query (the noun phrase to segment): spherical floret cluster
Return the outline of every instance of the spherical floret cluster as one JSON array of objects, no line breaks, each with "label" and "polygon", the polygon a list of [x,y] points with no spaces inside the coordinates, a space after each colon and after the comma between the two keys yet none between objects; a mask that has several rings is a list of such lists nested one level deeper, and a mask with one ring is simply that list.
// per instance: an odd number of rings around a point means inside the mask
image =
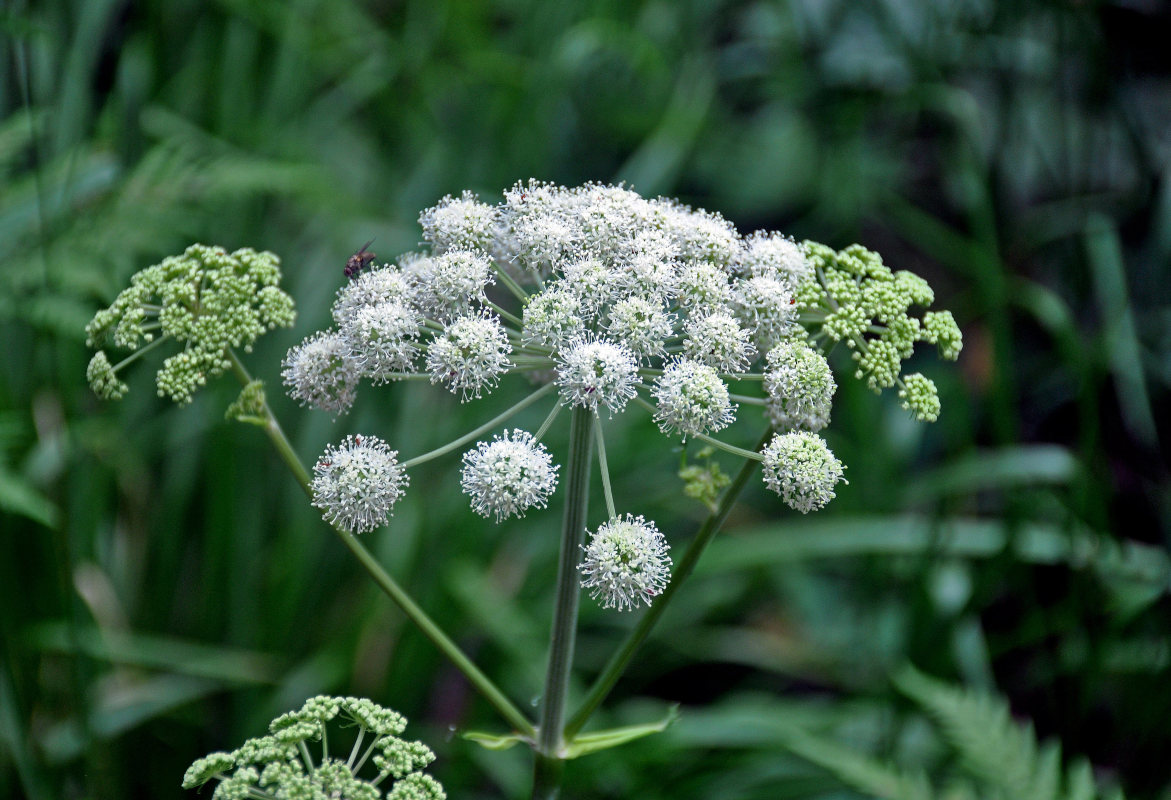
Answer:
[{"label": "spherical floret cluster", "polygon": [[671,560],[667,553],[669,546],[655,525],[641,517],[628,514],[623,517],[609,520],[592,533],[588,544],[584,546],[584,557],[579,566],[583,588],[589,589],[593,598],[600,601],[604,608],[616,608],[620,611],[630,610],[642,603],[649,605],[666,587],[670,579]]},{"label": "spherical floret cluster", "polygon": [[718,431],[728,426],[734,419],[734,406],[730,401],[728,389],[713,367],[687,359],[679,359],[669,364],[655,382],[652,392],[657,408],[654,418],[664,433],[679,432],[684,437]]},{"label": "spherical floret cluster", "polygon": [[602,404],[612,413],[621,411],[636,394],[637,366],[634,356],[627,347],[603,339],[579,338],[569,344],[558,356],[556,379],[564,402],[569,405],[585,407],[595,411]]},{"label": "spherical floret cluster", "polygon": [[479,442],[475,448],[464,454],[461,482],[462,490],[472,498],[472,508],[482,516],[494,515],[497,522],[512,516],[522,517],[529,508],[545,506],[557,483],[557,466],[552,463],[552,457],[544,445],[534,441],[532,434],[521,430],[514,430],[496,438],[491,442]]},{"label": "spherical floret cluster", "polygon": [[360,374],[358,367],[344,338],[334,330],[315,333],[289,351],[283,363],[282,376],[291,396],[302,404],[337,414],[345,413],[353,403]]},{"label": "spherical floret cluster", "polygon": [[813,432],[823,429],[829,422],[833,396],[836,390],[836,384],[826,358],[800,339],[780,343],[766,354],[765,388],[767,396],[766,410],[774,427],[783,430],[795,428]]},{"label": "spherical floret cluster", "polygon": [[483,390],[497,385],[500,376],[511,366],[508,357],[512,349],[507,336],[498,318],[484,311],[480,311],[457,318],[438,336],[432,341],[428,349],[426,364],[432,383],[443,383],[453,392],[460,392],[463,400],[467,400],[469,396],[480,397]]},{"label": "spherical floret cluster", "polygon": [[781,496],[784,502],[793,509],[805,513],[820,509],[835,497],[835,486],[843,480],[844,467],[819,435],[804,430],[775,436],[762,452],[764,481],[767,487]]},{"label": "spherical floret cluster", "polygon": [[350,533],[363,533],[384,525],[391,514],[393,506],[402,496],[410,480],[397,458],[397,451],[391,450],[387,443],[375,436],[349,436],[339,445],[330,445],[315,464],[311,487],[313,505],[322,510],[326,521]]}]

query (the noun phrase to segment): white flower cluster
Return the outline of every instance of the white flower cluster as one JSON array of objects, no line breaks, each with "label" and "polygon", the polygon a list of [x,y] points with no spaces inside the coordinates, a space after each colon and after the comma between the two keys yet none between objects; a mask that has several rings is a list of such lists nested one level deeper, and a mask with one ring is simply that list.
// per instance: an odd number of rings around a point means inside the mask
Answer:
[{"label": "white flower cluster", "polygon": [[[897,378],[898,367],[913,345],[907,309],[931,303],[929,288],[908,273],[886,274],[870,253],[855,247],[841,253],[765,231],[743,237],[723,217],[666,199],[647,199],[624,187],[590,183],[573,189],[529,180],[514,186],[493,206],[468,193],[446,197],[419,217],[426,251],[404,255],[397,263],[367,266],[364,251],[351,260],[333,308],[334,330],[313,335],[288,353],[283,374],[294,399],[339,414],[347,410],[363,377],[376,384],[411,378],[430,379],[466,401],[494,391],[506,374],[519,372],[565,406],[618,415],[632,405],[646,408],[664,434],[701,440],[763,461],[765,483],[797,511],[821,509],[833,496],[844,469],[817,433],[828,424],[836,383],[820,347],[846,338],[862,368],[900,385],[903,404],[925,420],[939,414],[933,383],[920,375]],[[476,513],[501,520],[545,505],[556,484],[556,465],[539,440],[552,417],[536,436],[517,429],[478,444],[463,456],[462,486]],[[652,521],[615,513],[606,483],[612,519],[592,534],[581,569],[584,584],[605,606],[628,610],[660,593],[670,577],[666,543]],[[318,501],[329,518],[351,531],[367,530],[400,494],[406,477],[396,460],[375,448],[381,467],[347,472],[355,480],[381,480],[381,487],[351,488],[344,502],[336,485]],[[760,407],[779,435],[759,454],[748,453],[710,438],[733,423],[743,405]],[[960,334],[947,312],[929,312],[918,340],[934,342],[951,357],[958,353]],[[341,480],[336,468],[320,466],[315,485]],[[349,443],[326,454],[334,461],[360,450]]]},{"label": "white flower cluster", "polygon": [[313,335],[288,355],[283,374],[291,395],[303,403],[335,413],[348,411],[361,378],[377,384],[425,373],[467,401],[492,390],[507,371],[551,372],[565,403],[619,413],[641,388],[658,402],[663,428],[687,436],[714,431],[733,421],[736,406],[697,408],[682,392],[679,376],[703,373],[715,381],[750,368],[755,359],[789,336],[800,335],[795,298],[798,285],[812,274],[799,244],[776,234],[762,232],[743,239],[720,215],[693,209],[667,199],[647,199],[624,187],[593,184],[568,188],[532,181],[508,189],[499,205],[485,204],[469,193],[446,198],[419,216],[428,250],[354,273],[333,304],[334,331]]},{"label": "white flower cluster", "polygon": [[633,609],[643,602],[649,606],[654,598],[663,592],[669,581],[671,560],[667,553],[669,546],[653,522],[648,522],[641,516],[627,515],[623,518],[612,519],[600,526],[591,536],[589,543],[583,547],[584,557],[578,568],[583,576],[582,586],[591,590],[591,596],[606,608],[616,608],[621,611]]},{"label": "white flower cluster", "polygon": [[547,499],[556,487],[558,467],[552,463],[552,456],[544,446],[534,441],[532,434],[521,430],[515,430],[489,443],[479,442],[476,448],[464,454],[461,484],[464,491],[471,496],[473,509],[482,516],[495,515],[497,521],[512,516],[522,516],[531,507],[545,507]]},{"label": "white flower cluster", "polygon": [[315,464],[311,487],[314,505],[323,511],[323,517],[329,522],[351,533],[364,533],[385,524],[395,503],[400,499],[410,479],[397,460],[397,452],[390,449],[386,442],[374,436],[348,436],[339,446],[330,446]]}]

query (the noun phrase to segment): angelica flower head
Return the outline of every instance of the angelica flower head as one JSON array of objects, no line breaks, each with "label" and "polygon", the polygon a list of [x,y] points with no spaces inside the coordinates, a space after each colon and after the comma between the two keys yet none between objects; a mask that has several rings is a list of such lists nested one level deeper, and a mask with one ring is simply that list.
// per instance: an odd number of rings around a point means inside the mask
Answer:
[{"label": "angelica flower head", "polygon": [[709,365],[719,371],[731,373],[740,372],[747,368],[756,355],[756,349],[751,340],[751,334],[729,313],[718,310],[712,313],[690,317],[684,326],[683,354],[689,359]]},{"label": "angelica flower head", "polygon": [[603,608],[616,608],[620,611],[630,610],[642,603],[650,606],[654,598],[663,592],[670,580],[671,559],[668,554],[669,546],[653,522],[649,522],[642,517],[628,514],[623,517],[611,519],[591,534],[588,544],[583,546],[584,556],[577,569],[582,573],[582,587],[590,590],[592,598],[600,601]]},{"label": "angelica flower head", "polygon": [[363,533],[384,525],[391,514],[393,506],[404,494],[409,478],[397,458],[397,451],[391,450],[385,441],[373,436],[349,436],[338,445],[330,445],[315,464],[311,488],[313,505],[321,510],[326,521],[350,533]]},{"label": "angelica flower head", "polygon": [[412,261],[407,267],[417,307],[429,316],[442,322],[447,322],[471,312],[484,300],[485,287],[496,282],[488,256],[474,250],[450,250],[432,258],[422,258]]},{"label": "angelica flower head", "polygon": [[583,306],[581,301],[568,285],[552,284],[542,292],[529,298],[523,312],[523,324],[522,331],[525,343],[532,343],[556,349],[568,340],[581,334],[584,328]]},{"label": "angelica flower head", "polygon": [[734,283],[732,307],[743,325],[754,332],[754,340],[759,352],[768,352],[774,345],[791,334],[796,324],[797,310],[791,287],[784,281],[772,276],[752,276]]},{"label": "angelica flower head", "polygon": [[341,332],[350,351],[350,357],[356,364],[363,376],[371,378],[375,384],[388,382],[397,373],[410,372],[419,352],[420,316],[412,307],[396,300],[361,307]]},{"label": "angelica flower head", "polygon": [[408,277],[400,268],[389,265],[382,265],[361,273],[345,283],[338,291],[332,309],[333,318],[340,329],[345,329],[362,309],[387,303],[394,303],[408,307],[413,301],[413,294]]},{"label": "angelica flower head", "polygon": [[470,396],[479,398],[484,390],[496,386],[500,377],[511,365],[508,357],[511,351],[511,346],[499,318],[484,310],[458,317],[430,343],[426,360],[432,383],[444,383],[453,393],[460,392],[462,400],[466,401]]},{"label": "angelica flower head", "polygon": [[767,395],[766,409],[773,426],[782,430],[797,428],[813,432],[823,429],[829,422],[833,396],[836,390],[836,384],[826,358],[802,340],[788,340],[782,342],[767,353],[764,385]]},{"label": "angelica flower head", "polygon": [[558,467],[552,463],[552,456],[529,432],[514,430],[496,438],[491,442],[479,442],[475,448],[464,454],[461,484],[464,492],[472,497],[472,508],[482,516],[495,515],[497,522],[511,516],[523,517],[528,508],[546,506],[548,498],[556,488]]},{"label": "angelica flower head", "polygon": [[457,199],[448,194],[435,206],[420,213],[419,222],[425,240],[430,243],[437,253],[453,250],[487,249],[491,243],[497,219],[496,208],[481,202],[471,191],[464,191]]},{"label": "angelica flower head", "polygon": [[563,269],[564,285],[578,297],[584,311],[594,314],[613,297],[616,280],[615,272],[598,258],[585,258],[566,262]]},{"label": "angelica flower head", "polygon": [[785,503],[795,510],[805,513],[822,508],[835,497],[835,486],[843,477],[844,467],[829,449],[824,440],[816,434],[804,431],[777,434],[763,450],[763,478],[767,487],[781,496]]},{"label": "angelica flower head", "polygon": [[622,411],[636,393],[637,365],[633,353],[623,345],[597,338],[581,337],[571,342],[557,355],[556,378],[562,398],[566,404],[595,410],[603,404],[613,413]]},{"label": "angelica flower head", "polygon": [[737,271],[746,276],[756,276],[773,278],[781,281],[794,290],[801,284],[813,276],[813,271],[802,248],[791,239],[774,232],[758,231],[744,241],[744,246],[737,259]]},{"label": "angelica flower head", "polygon": [[663,216],[663,224],[678,248],[683,260],[706,261],[726,269],[739,254],[742,246],[738,235],[733,225],[718,213],[697,209],[669,200],[660,200],[657,204]]},{"label": "angelica flower head", "polygon": [[608,338],[627,347],[637,360],[645,362],[662,355],[665,348],[665,341],[671,336],[674,325],[674,317],[665,311],[661,302],[649,300],[633,295],[611,305],[606,331]]},{"label": "angelica flower head", "polygon": [[676,300],[679,305],[696,313],[711,313],[730,307],[733,298],[728,271],[710,262],[692,260],[681,265],[677,273],[676,286]]},{"label": "angelica flower head", "polygon": [[619,283],[623,294],[639,296],[662,303],[671,299],[677,294],[678,264],[674,257],[671,240],[658,231],[645,231],[636,235],[629,243],[625,252],[617,260]]},{"label": "angelica flower head", "polygon": [[[218,781],[214,796],[228,798],[265,797],[300,798],[339,797],[381,800],[385,788],[387,800],[445,800],[445,791],[435,779],[422,771],[436,759],[432,750],[421,742],[401,739],[407,719],[364,698],[320,696],[308,699],[300,710],[284,714],[271,722],[268,735],[248,740],[234,751],[213,753],[194,762],[185,773],[182,784],[185,789],[197,788],[212,780]],[[345,751],[330,755],[327,744],[338,734],[327,735],[327,726],[335,725],[358,728],[356,749],[347,760]],[[309,742],[320,742],[321,758],[306,760]],[[358,774],[364,767],[369,774],[364,778]]]},{"label": "angelica flower head", "polygon": [[735,418],[735,407],[730,401],[728,389],[715,370],[709,365],[687,359],[680,359],[670,363],[656,380],[652,392],[656,405],[655,420],[664,434],[677,430],[683,437],[717,431],[731,424]]},{"label": "angelica flower head", "polygon": [[283,363],[282,376],[291,396],[302,404],[341,415],[348,411],[354,401],[361,370],[352,357],[350,348],[345,339],[335,331],[325,331],[313,335],[288,351]]}]

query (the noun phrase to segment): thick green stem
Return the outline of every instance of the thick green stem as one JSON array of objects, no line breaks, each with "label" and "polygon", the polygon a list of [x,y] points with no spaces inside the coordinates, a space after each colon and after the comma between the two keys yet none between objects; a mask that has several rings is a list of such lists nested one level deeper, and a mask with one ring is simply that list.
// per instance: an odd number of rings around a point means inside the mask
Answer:
[{"label": "thick green stem", "polygon": [[535,759],[533,789],[532,796],[533,800],[556,800],[560,795],[561,781],[564,765],[564,759],[544,755],[539,752],[534,752]]},{"label": "thick green stem", "polygon": [[[543,696],[537,743],[537,778],[543,767],[541,757],[561,759],[564,739],[562,733],[575,640],[580,591],[577,567],[579,561],[586,523],[594,411],[576,406],[572,413],[566,487],[566,503],[563,521],[549,659]],[[552,792],[540,796],[555,797],[556,786]]]},{"label": "thick green stem", "polygon": [[[570,741],[581,729],[604,700],[668,606],[672,598],[692,572],[706,547],[722,526],[736,501],[756,469],[757,461],[748,459],[722,496],[716,510],[709,515],[677,564],[671,582],[640,620],[597,677],[577,711],[565,726],[564,737]],[[774,432],[770,428],[761,439],[758,448],[763,447],[771,438]]]},{"label": "thick green stem", "polygon": [[[531,722],[412,599],[382,567],[369,551],[352,535],[331,526],[338,538],[352,553],[379,587],[423,633],[464,675],[472,685],[521,734],[532,739],[536,732]],[[312,499],[311,478],[295,452],[270,408],[265,402],[264,411],[267,422],[265,429],[271,442],[306,494]],[[234,372],[242,385],[247,386],[252,379],[234,351],[229,351]]]}]

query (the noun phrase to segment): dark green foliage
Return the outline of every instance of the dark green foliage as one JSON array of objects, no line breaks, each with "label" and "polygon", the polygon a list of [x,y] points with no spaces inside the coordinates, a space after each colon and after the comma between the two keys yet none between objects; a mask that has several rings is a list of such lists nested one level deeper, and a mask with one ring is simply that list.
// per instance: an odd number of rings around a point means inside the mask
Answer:
[{"label": "dark green foliage", "polygon": [[[819,519],[801,520],[760,489],[746,497],[618,691],[598,729],[647,724],[681,702],[680,721],[663,733],[569,762],[566,781],[577,797],[810,797],[961,792],[1007,788],[972,756],[995,729],[1019,745],[1025,783],[1045,776],[1059,797],[1088,797],[1087,768],[1031,741],[1058,741],[1136,799],[1166,793],[1171,735],[1167,414],[1171,373],[1171,198],[1166,141],[1168,12],[1157,3],[764,1],[601,3],[439,1],[290,3],[40,0],[0,8],[0,539],[0,797],[172,797],[195,757],[246,739],[283,711],[318,693],[365,695],[402,711],[439,753],[432,770],[453,797],[523,797],[531,769],[522,748],[497,753],[446,735],[448,728],[498,730],[496,718],[358,573],[279,465],[258,429],[222,419],[239,388],[222,380],[178,410],[150,390],[159,361],[131,368],[125,400],[103,405],[86,386],[85,324],[140,269],[199,240],[276,252],[300,314],[296,329],[264,336],[247,360],[306,463],[344,432],[374,430],[410,458],[505,409],[506,395],[467,407],[422,385],[367,392],[343,423],[300,410],[279,392],[280,357],[307,332],[324,326],[347,259],[366,240],[382,258],[417,246],[416,213],[451,191],[493,192],[519,179],[630,181],[643,195],[668,194],[728,216],[744,231],[768,227],[844,249],[853,241],[928,279],[965,334],[957,365],[914,354],[903,366],[936,382],[944,411],[932,426],[911,422],[893,390],[878,398],[854,381],[841,380],[829,436],[851,479]],[[456,456],[417,470],[390,527],[363,541],[516,700],[526,703],[540,690],[560,505],[501,528],[478,519],[459,495]],[[648,419],[631,414],[612,421],[615,491],[681,545],[702,517]],[[577,660],[585,680],[607,660],[623,621],[586,606]],[[1037,732],[1011,726],[1000,702],[902,679],[915,704],[891,688],[887,675],[907,663],[1006,700]],[[728,439],[750,446],[757,422],[732,427]],[[545,411],[530,408],[515,424],[537,426]],[[838,374],[853,362],[831,352]]]}]

